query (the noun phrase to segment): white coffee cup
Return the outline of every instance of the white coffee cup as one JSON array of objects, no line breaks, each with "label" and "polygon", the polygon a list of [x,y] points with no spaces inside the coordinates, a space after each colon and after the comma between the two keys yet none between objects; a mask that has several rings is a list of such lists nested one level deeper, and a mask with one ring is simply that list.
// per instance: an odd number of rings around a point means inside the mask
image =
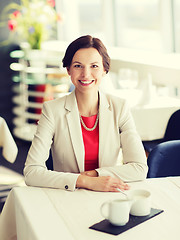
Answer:
[{"label": "white coffee cup", "polygon": [[145,216],[150,214],[151,208],[151,193],[149,191],[145,190],[131,190],[133,191],[129,191],[128,196],[132,201],[130,210],[130,214],[136,216]]},{"label": "white coffee cup", "polygon": [[[118,199],[110,201],[109,201],[102,204],[101,207],[101,213],[104,218],[109,220],[110,223],[117,226],[122,226],[126,224],[129,220],[129,214],[131,205],[131,201],[127,200]],[[106,213],[105,212],[105,206],[107,206]]]}]

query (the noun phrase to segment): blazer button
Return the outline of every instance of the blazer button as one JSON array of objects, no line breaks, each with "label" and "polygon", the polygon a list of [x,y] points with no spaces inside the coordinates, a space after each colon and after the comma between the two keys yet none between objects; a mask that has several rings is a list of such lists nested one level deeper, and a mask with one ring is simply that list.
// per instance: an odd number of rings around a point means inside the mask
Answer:
[{"label": "blazer button", "polygon": [[65,185],[65,189],[67,190],[68,189],[68,185]]}]

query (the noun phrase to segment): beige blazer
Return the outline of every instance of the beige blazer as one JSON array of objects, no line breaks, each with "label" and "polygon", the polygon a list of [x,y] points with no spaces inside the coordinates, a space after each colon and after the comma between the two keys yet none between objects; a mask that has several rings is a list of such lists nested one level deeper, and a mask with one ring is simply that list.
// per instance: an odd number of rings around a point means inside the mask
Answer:
[{"label": "beige blazer", "polygon": [[[61,98],[44,103],[42,113],[38,125],[37,130],[27,157],[24,170],[25,180],[27,185],[43,187],[61,188],[71,190],[75,190],[76,182],[80,172],[84,172],[84,147],[78,108],[74,90],[72,93]],[[130,112],[125,100],[100,92],[99,119],[99,168],[97,169],[99,176],[112,176],[121,179],[126,182],[133,181],[142,180],[146,177],[147,169],[146,157],[142,143],[138,135]],[[47,170],[45,162],[48,159],[50,147],[52,151],[54,171]],[[123,164],[120,164],[119,158],[121,147],[123,155]]]}]

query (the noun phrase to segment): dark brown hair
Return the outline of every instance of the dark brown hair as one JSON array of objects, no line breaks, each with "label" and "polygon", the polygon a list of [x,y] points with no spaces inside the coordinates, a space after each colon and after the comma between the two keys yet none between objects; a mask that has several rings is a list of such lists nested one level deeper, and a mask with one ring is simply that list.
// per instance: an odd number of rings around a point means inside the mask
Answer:
[{"label": "dark brown hair", "polygon": [[108,73],[110,66],[110,58],[107,52],[107,50],[106,48],[100,39],[96,38],[91,37],[93,36],[87,35],[86,36],[82,36],[73,41],[68,47],[65,53],[65,55],[62,61],[63,63],[63,67],[70,67],[74,55],[79,49],[86,48],[93,48],[97,49],[97,50],[102,57],[103,61],[104,70]]}]

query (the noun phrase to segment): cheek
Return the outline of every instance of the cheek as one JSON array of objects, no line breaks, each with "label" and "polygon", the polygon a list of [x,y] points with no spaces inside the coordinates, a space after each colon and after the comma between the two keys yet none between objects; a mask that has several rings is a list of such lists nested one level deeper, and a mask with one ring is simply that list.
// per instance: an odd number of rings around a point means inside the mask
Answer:
[{"label": "cheek", "polygon": [[68,73],[71,78],[71,79],[75,77],[76,75],[77,77],[77,73],[74,71],[72,70],[68,72]]},{"label": "cheek", "polygon": [[105,76],[105,72],[101,71],[97,71],[99,72],[96,72],[96,78],[99,78],[100,79],[104,77]]}]

